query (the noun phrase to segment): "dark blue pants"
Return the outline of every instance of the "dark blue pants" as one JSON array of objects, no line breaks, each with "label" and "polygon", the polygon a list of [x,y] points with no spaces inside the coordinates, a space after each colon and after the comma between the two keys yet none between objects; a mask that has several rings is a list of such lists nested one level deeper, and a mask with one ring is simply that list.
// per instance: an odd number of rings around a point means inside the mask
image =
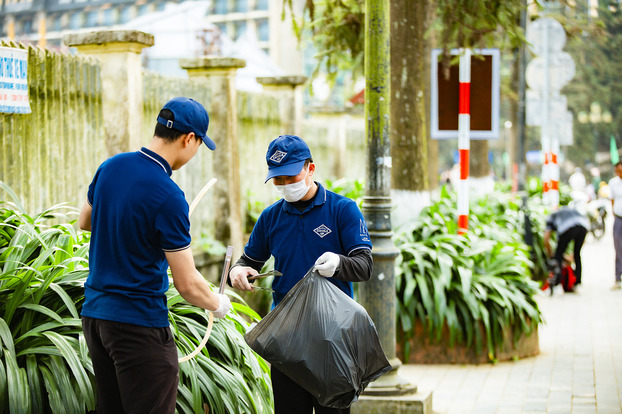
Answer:
[{"label": "dark blue pants", "polygon": [[179,379],[177,350],[170,328],[152,328],[123,323],[83,317],[82,322],[85,337],[93,364],[96,382],[97,396],[97,414],[166,414],[175,412],[177,389]]}]

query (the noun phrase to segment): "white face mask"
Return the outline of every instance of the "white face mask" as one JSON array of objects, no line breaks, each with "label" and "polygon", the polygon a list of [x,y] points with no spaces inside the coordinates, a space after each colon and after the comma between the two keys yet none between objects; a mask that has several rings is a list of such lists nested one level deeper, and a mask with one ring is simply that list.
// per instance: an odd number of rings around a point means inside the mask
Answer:
[{"label": "white face mask", "polygon": [[306,176],[300,181],[291,184],[283,185],[275,185],[276,189],[280,196],[284,198],[286,201],[291,203],[299,201],[303,197],[304,197],[309,190],[312,185],[306,185],[306,179],[308,175],[308,170]]}]

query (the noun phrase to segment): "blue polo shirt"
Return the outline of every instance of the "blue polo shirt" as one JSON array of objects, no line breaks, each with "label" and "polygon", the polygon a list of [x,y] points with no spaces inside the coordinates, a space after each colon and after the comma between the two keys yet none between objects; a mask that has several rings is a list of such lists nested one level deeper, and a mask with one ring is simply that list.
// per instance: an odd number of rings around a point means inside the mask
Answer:
[{"label": "blue polo shirt", "polygon": [[[358,249],[371,249],[372,246],[364,219],[358,207],[354,201],[325,189],[318,182],[318,190],[314,200],[305,210],[301,212],[283,199],[266,208],[261,214],[245,247],[245,253],[250,259],[263,262],[269,259],[271,255],[275,257],[275,269],[283,273],[283,276],[275,277],[272,286],[274,290],[273,298],[275,307],[293,286],[304,277],[307,272],[314,264],[317,258],[325,252],[332,252],[346,256]],[[332,278],[327,279],[349,296],[353,296],[352,283]]]},{"label": "blue polo shirt", "polygon": [[189,247],[191,240],[189,229],[189,207],[182,191],[170,177],[172,173],[171,167],[161,156],[143,147],[139,152],[118,154],[105,161],[98,169],[88,190],[88,202],[92,207],[92,230],[89,260],[89,274],[85,286],[85,301],[82,311],[83,316],[150,327],[165,327],[169,325],[166,295],[169,285],[167,273],[168,264],[165,257],[165,251],[179,251]]}]

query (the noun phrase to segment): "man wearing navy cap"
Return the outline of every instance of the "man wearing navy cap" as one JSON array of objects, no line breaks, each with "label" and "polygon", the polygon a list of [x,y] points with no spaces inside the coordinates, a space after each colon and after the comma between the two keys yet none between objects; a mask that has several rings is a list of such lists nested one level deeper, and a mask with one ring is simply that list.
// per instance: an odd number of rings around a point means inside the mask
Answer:
[{"label": "man wearing navy cap", "polygon": [[[368,281],[371,276],[373,268],[370,239],[364,219],[355,202],[347,198],[327,190],[313,179],[315,168],[309,148],[305,142],[297,136],[283,135],[271,141],[266,156],[268,167],[266,182],[271,179],[282,198],[262,212],[251,234],[242,256],[230,271],[230,280],[233,287],[245,291],[254,289],[247,278],[258,273],[270,256],[275,257],[275,268],[283,274],[272,282],[274,307],[278,305],[290,289],[314,266],[316,270],[349,296],[353,297],[352,282]],[[315,398],[293,381],[273,367],[272,380],[276,414],[311,414],[315,408],[315,414],[340,413],[349,413],[349,409],[334,409],[320,406]]]},{"label": "man wearing navy cap", "polygon": [[91,231],[89,275],[85,284],[85,300],[82,311],[83,330],[92,360],[96,380],[98,413],[174,413],[179,375],[177,349],[169,326],[166,292],[169,286],[167,271],[170,267],[175,287],[186,301],[194,305],[213,311],[216,317],[224,318],[231,306],[227,296],[213,293],[209,285],[195,268],[190,245],[189,207],[182,191],[171,178],[172,171],[184,166],[196,154],[201,142],[213,151],[216,145],[207,135],[209,117],[204,107],[192,99],[180,97],[171,100],[160,110],[151,144],[137,152],[114,155],[100,165],[88,190],[88,195],[79,217],[79,228]]}]

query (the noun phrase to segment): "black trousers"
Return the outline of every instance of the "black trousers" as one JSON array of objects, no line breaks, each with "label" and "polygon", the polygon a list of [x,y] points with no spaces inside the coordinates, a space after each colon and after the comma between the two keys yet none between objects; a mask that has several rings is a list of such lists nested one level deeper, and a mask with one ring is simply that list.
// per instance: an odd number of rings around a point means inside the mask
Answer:
[{"label": "black trousers", "polygon": [[179,371],[177,350],[170,328],[152,328],[91,318],[83,317],[82,322],[85,337],[93,364],[96,382],[97,396],[97,414],[162,414],[175,412]]},{"label": "black trousers", "polygon": [[313,396],[284,374],[273,367],[271,369],[271,376],[273,389],[275,408],[275,414],[311,414],[315,411],[315,414],[349,414],[351,409],[341,409],[329,408],[321,406]]},{"label": "black trousers", "polygon": [[574,254],[575,269],[576,283],[580,285],[581,281],[582,267],[580,253],[582,247],[588,230],[581,226],[576,226],[567,230],[567,231],[560,235],[554,257],[557,262],[561,265],[563,262],[563,256],[570,242],[574,240],[573,256]]}]

